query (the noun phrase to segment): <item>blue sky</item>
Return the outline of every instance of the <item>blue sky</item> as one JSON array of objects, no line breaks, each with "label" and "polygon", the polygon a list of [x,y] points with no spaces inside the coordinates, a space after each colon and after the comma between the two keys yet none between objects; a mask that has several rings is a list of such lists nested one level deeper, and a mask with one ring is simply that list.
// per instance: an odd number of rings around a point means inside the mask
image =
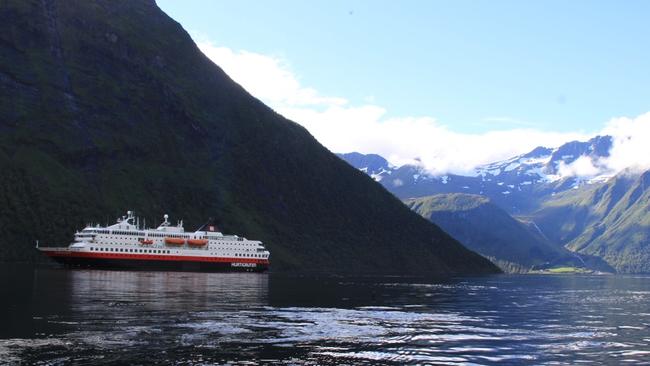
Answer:
[{"label": "blue sky", "polygon": [[[649,1],[376,1],[191,1],[157,0],[158,5],[192,34],[196,41],[233,52],[232,57],[246,53],[267,57],[304,88],[322,97],[343,99],[346,108],[355,110],[373,106],[382,109],[375,112],[377,123],[422,118],[446,132],[458,135],[483,136],[505,131],[527,129],[532,137],[540,137],[531,145],[559,142],[562,138],[583,137],[601,132],[613,117],[638,117],[649,111],[650,57],[648,17],[650,6]],[[274,102],[255,92],[256,87],[234,78],[238,71],[224,67],[229,74],[255,95],[292,119],[318,119],[310,112],[296,111],[296,104]],[[296,120],[304,125],[330,149],[355,149],[354,143],[337,146],[306,121]],[[356,150],[375,149],[390,155],[394,149],[377,142],[362,141]],[[444,154],[449,152],[401,151],[401,155]],[[307,103],[318,112],[330,108],[331,104]],[[228,64],[217,51],[212,58],[218,64]],[[508,154],[515,150],[495,152],[490,158]],[[517,145],[516,151],[529,148]]]}]

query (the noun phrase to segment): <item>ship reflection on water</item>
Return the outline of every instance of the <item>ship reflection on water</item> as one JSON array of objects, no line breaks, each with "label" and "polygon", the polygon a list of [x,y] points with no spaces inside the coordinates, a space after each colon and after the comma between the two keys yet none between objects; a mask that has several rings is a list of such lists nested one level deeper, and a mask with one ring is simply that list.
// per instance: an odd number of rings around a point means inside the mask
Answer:
[{"label": "ship reflection on water", "polygon": [[17,268],[0,268],[2,319],[0,334],[0,361],[10,363],[59,365],[79,363],[102,364],[244,364],[248,362],[288,364],[394,364],[417,363],[450,364],[525,364],[594,362],[601,363],[643,363],[650,354],[650,282],[648,277],[622,276],[498,276],[440,281],[419,278],[322,276],[240,273],[143,272]]},{"label": "ship reflection on water", "polygon": [[242,305],[259,306],[266,303],[268,292],[268,274],[234,273],[153,272],[80,270],[66,272],[70,277],[70,289],[71,303],[80,307],[74,310],[86,312],[99,310],[105,306],[123,309],[122,311],[145,315],[149,312],[181,312],[211,310],[216,308]]}]

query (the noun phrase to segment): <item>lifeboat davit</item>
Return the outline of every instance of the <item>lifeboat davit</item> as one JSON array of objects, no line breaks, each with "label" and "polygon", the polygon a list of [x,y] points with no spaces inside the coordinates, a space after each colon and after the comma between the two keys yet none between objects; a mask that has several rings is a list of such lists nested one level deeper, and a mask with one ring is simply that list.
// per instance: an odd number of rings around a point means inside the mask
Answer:
[{"label": "lifeboat davit", "polygon": [[185,239],[181,238],[175,238],[167,237],[164,239],[166,244],[173,245],[182,245],[185,243]]},{"label": "lifeboat davit", "polygon": [[187,243],[190,245],[195,246],[202,246],[207,244],[209,240],[205,239],[188,239]]},{"label": "lifeboat davit", "polygon": [[139,241],[140,243],[145,245],[149,245],[153,244],[153,240],[149,239],[140,239]]}]

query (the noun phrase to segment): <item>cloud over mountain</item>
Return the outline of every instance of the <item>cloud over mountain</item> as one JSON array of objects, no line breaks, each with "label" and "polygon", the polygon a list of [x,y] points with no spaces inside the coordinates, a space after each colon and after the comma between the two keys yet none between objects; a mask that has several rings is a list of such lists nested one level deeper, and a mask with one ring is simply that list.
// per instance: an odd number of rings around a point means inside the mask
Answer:
[{"label": "cloud over mountain", "polygon": [[392,116],[387,108],[366,100],[354,102],[342,97],[323,95],[313,88],[302,85],[299,78],[284,58],[219,46],[199,36],[198,46],[211,59],[218,64],[239,84],[280,113],[306,127],[323,145],[335,152],[357,151],[364,153],[378,153],[397,165],[408,163],[420,165],[434,174],[456,173],[467,174],[477,166],[527,152],[538,146],[556,147],[568,141],[577,140],[583,141],[597,135],[611,135],[614,141],[610,157],[597,162],[582,158],[561,167],[558,173],[563,176],[592,176],[609,172],[617,172],[628,167],[650,168],[650,145],[646,142],[650,136],[650,113],[633,118],[621,117],[607,122],[601,131],[585,132],[562,132],[542,131],[520,123],[518,128],[496,130],[484,133],[460,133],[431,116]]},{"label": "cloud over mountain", "polygon": [[602,132],[613,136],[613,145],[610,152],[610,156],[605,162],[608,167],[616,172],[626,168],[639,169],[646,169],[650,168],[650,111],[635,118],[622,117],[611,119]]}]

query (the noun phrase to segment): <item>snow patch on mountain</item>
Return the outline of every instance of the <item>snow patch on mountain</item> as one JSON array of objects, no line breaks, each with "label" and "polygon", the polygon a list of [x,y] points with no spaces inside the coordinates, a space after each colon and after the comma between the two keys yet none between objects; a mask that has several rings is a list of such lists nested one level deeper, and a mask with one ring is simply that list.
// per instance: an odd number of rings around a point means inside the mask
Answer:
[{"label": "snow patch on mountain", "polygon": [[549,193],[569,189],[587,184],[597,184],[605,181],[615,174],[607,168],[607,160],[612,144],[612,138],[608,136],[599,137],[584,142],[573,141],[556,148],[539,147],[529,152],[501,161],[497,161],[477,167],[474,171],[466,175],[444,174],[432,174],[416,158],[409,164],[395,166],[379,155],[371,154],[366,155],[357,153],[337,154],[343,159],[398,195],[408,196],[449,192],[463,192],[477,194],[518,197],[534,191]]},{"label": "snow patch on mountain", "polygon": [[386,175],[390,175],[392,172],[392,170],[389,170],[382,168],[378,171],[373,173],[368,173],[368,168],[362,168],[358,170],[360,170],[369,174],[374,181],[380,182]]}]

